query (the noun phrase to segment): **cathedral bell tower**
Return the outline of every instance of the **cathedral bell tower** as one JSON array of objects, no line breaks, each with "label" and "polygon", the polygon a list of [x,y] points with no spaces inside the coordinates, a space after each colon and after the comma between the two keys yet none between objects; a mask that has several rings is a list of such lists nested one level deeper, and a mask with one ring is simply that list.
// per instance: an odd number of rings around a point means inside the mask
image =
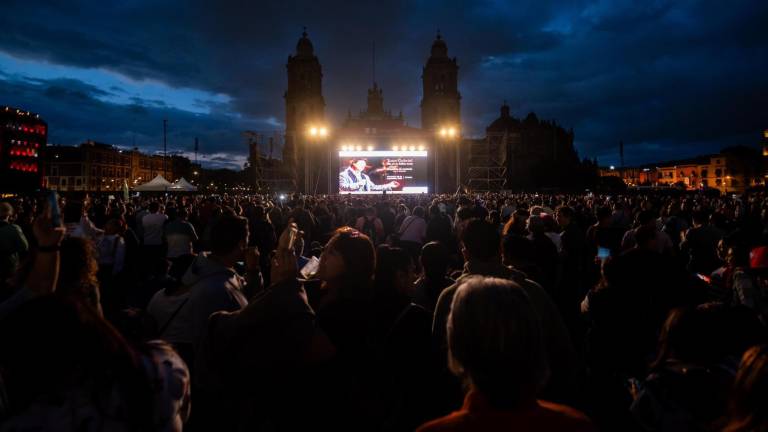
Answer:
[{"label": "cathedral bell tower", "polygon": [[[460,102],[461,98],[458,88],[458,67],[456,59],[448,57],[448,48],[439,31],[432,45],[430,55],[422,72],[423,94],[421,105],[421,126],[422,130],[433,137],[433,144],[431,154],[432,167],[430,175],[434,180],[432,190],[437,193],[454,192],[460,184],[460,163],[461,141]],[[446,137],[446,130],[459,131],[455,136],[453,131]],[[438,132],[443,135],[438,137]]]},{"label": "cathedral bell tower", "polygon": [[431,54],[427,61],[422,73],[423,91],[423,97],[421,103],[421,128],[427,131],[435,131],[439,128],[449,124],[456,126],[460,125],[460,94],[458,90],[458,67],[456,58],[449,58],[447,46],[438,31],[436,38],[431,47]]},{"label": "cathedral bell tower", "polygon": [[303,147],[306,137],[306,131],[314,123],[323,123],[325,103],[322,93],[322,68],[309,39],[305,28],[297,44],[295,55],[289,56],[286,67],[288,82],[287,89],[284,95],[286,106],[285,131],[286,135],[283,153],[283,162],[289,178],[294,179],[296,188],[300,190],[303,183],[304,171],[303,167],[305,154]]}]

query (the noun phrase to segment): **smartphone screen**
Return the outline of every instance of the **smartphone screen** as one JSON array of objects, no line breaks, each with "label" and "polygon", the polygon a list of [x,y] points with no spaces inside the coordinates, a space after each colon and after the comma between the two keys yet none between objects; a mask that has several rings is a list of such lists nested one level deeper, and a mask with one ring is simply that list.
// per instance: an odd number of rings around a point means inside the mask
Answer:
[{"label": "smartphone screen", "polygon": [[610,249],[608,248],[602,247],[598,247],[598,252],[597,257],[601,259],[602,260],[604,260],[610,256]]}]

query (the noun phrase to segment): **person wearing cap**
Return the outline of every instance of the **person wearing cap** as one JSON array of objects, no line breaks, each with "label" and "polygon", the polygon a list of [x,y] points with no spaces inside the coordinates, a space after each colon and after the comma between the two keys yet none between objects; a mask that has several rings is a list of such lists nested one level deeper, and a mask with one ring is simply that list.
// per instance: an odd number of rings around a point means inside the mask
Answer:
[{"label": "person wearing cap", "polygon": [[21,256],[27,252],[29,246],[27,240],[19,226],[12,223],[13,208],[7,201],[0,203],[0,288],[5,287],[7,279],[14,274],[18,266]]},{"label": "person wearing cap", "polygon": [[395,181],[380,185],[373,183],[368,175],[363,172],[367,166],[367,160],[362,158],[357,158],[352,160],[348,168],[347,168],[339,174],[339,180],[340,192],[379,191],[388,191],[398,187],[399,183]]}]

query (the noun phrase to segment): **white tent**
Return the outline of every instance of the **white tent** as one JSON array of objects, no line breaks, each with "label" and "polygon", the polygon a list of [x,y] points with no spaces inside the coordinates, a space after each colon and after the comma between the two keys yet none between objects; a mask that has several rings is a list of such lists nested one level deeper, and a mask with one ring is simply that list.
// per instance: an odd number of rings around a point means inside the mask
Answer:
[{"label": "white tent", "polygon": [[197,191],[197,187],[188,182],[186,179],[182,177],[174,183],[168,188],[169,191],[180,192],[192,192]]},{"label": "white tent", "polygon": [[134,188],[135,191],[144,192],[163,192],[168,190],[173,185],[165,179],[164,179],[162,175],[157,175],[155,178],[148,182],[140,185]]}]

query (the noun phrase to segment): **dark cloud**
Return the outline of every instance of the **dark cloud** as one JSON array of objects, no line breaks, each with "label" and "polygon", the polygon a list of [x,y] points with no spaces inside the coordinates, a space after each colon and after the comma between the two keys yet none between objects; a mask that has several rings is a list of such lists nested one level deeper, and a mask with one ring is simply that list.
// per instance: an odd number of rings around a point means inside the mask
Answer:
[{"label": "dark cloud", "polygon": [[[325,95],[329,117],[337,122],[363,107],[371,76],[371,45],[376,42],[378,80],[384,91],[386,106],[396,112],[402,109],[410,124],[419,125],[420,72],[438,27],[460,65],[463,122],[466,133],[478,136],[498,114],[498,107],[505,98],[519,117],[533,111],[575,131],[579,153],[615,164],[619,140],[625,141],[628,161],[642,162],[715,151],[728,144],[755,144],[768,119],[768,83],[764,76],[768,66],[768,3],[742,0],[728,2],[622,1],[410,1],[248,2],[211,0],[155,2],[40,1],[31,9],[25,1],[5,0],[0,20],[0,51],[18,57],[83,68],[111,70],[141,83],[147,80],[229,96],[226,101],[197,99],[193,107],[211,114],[198,114],[175,108],[173,102],[150,98],[118,86],[100,88],[88,83],[53,79],[34,81],[0,72],[0,101],[40,112],[50,121],[52,138],[69,144],[85,138],[157,148],[162,117],[169,117],[174,145],[188,145],[198,135],[209,153],[245,153],[241,130],[271,130],[282,126],[286,57],[293,51],[302,26],[306,25],[323,66]],[[113,99],[127,96],[128,104],[117,104]]]}]

